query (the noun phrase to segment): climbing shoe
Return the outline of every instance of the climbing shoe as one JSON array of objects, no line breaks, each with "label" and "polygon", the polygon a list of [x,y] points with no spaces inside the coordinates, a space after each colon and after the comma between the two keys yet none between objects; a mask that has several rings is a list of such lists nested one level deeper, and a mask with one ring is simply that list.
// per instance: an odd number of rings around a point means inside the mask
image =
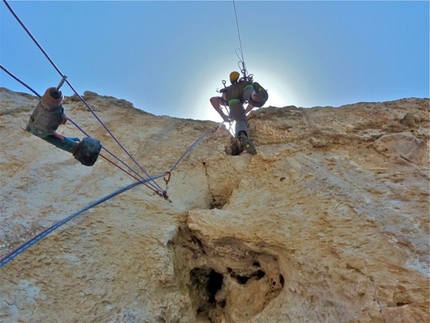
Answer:
[{"label": "climbing shoe", "polygon": [[257,153],[256,149],[253,143],[252,142],[244,132],[240,132],[239,137],[239,139],[242,143],[245,149],[249,154],[254,155]]}]

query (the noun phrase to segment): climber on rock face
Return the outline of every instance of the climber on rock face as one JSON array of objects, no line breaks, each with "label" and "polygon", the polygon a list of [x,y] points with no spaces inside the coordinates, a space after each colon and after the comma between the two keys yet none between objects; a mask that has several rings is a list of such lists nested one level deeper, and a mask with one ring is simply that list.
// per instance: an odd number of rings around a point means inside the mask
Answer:
[{"label": "climber on rock face", "polygon": [[[259,83],[253,82],[251,77],[240,78],[239,72],[234,71],[230,73],[230,79],[231,85],[221,90],[222,96],[212,97],[210,101],[215,110],[219,113],[223,120],[228,122],[232,120],[236,122],[235,131],[235,136],[241,141],[248,153],[255,155],[257,150],[248,135],[248,128],[246,116],[254,107],[262,107],[268,99],[267,91],[262,88]],[[221,105],[228,106],[230,107],[230,116],[226,116],[221,109]],[[245,110],[243,105],[247,102],[248,104]]]},{"label": "climber on rock face", "polygon": [[70,138],[62,136],[56,132],[59,126],[65,124],[67,120],[62,103],[64,98],[61,91],[53,87],[47,89],[33,111],[26,126],[26,130],[34,135],[43,139],[61,149],[72,153],[74,157],[84,165],[91,166],[95,163],[99,155],[102,146],[97,139],[86,137],[81,141],[77,138]]}]

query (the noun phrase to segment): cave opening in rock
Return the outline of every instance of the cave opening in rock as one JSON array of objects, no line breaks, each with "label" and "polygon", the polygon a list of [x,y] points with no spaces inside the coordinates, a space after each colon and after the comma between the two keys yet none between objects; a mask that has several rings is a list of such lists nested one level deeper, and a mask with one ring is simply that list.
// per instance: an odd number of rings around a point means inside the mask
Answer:
[{"label": "cave opening in rock", "polygon": [[215,240],[206,240],[205,236],[187,227],[180,227],[178,234],[171,243],[175,256],[175,260],[179,277],[182,277],[191,304],[190,311],[195,315],[197,322],[245,322],[260,313],[274,299],[280,294],[286,284],[286,280],[281,272],[277,257],[273,253],[250,247],[240,240],[233,238],[227,238]]},{"label": "cave opening in rock", "polygon": [[225,149],[226,155],[236,156],[241,154],[242,153],[244,149],[242,145],[236,139],[236,138],[232,137],[231,140],[230,145],[225,146]]},{"label": "cave opening in rock", "polygon": [[212,199],[212,203],[210,203],[209,208],[210,209],[222,209],[225,204],[227,204],[228,201],[222,197],[218,197],[218,198],[213,197]]},{"label": "cave opening in rock", "polygon": [[216,307],[216,294],[222,289],[224,277],[223,275],[208,267],[199,267],[191,270],[190,275],[191,288],[195,291],[192,293],[198,297],[194,300],[197,307],[197,314],[207,314],[211,308]]},{"label": "cave opening in rock", "polygon": [[257,281],[258,280],[259,280],[265,276],[265,272],[261,270],[259,270],[255,272],[248,276],[242,276],[232,272],[230,268],[227,269],[230,269],[230,276],[234,278],[239,284],[243,285],[247,283],[250,278],[255,277]]},{"label": "cave opening in rock", "polygon": [[209,300],[208,298],[209,303],[215,303],[215,296],[218,291],[221,290],[223,281],[223,275],[218,273],[213,270],[211,270],[209,274],[209,277],[207,285],[207,292],[208,290]]}]

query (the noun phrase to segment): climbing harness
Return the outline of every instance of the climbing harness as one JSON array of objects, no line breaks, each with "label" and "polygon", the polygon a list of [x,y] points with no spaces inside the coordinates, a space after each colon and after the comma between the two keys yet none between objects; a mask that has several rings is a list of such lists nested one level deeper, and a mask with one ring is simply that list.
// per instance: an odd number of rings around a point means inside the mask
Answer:
[{"label": "climbing harness", "polygon": [[[253,82],[253,74],[248,74],[247,68],[246,68],[243,50],[243,47],[241,38],[241,34],[239,24],[235,1],[233,0],[232,1],[232,3],[234,11],[235,21],[238,38],[239,46],[239,48],[236,48],[236,55],[239,59],[238,63],[238,67],[242,75],[242,77],[238,80],[241,81],[247,81],[251,83]],[[216,91],[219,93],[221,93],[227,88],[225,80],[222,80],[223,85],[223,89],[219,90]],[[231,80],[231,75],[230,74],[230,79],[231,83],[233,83]],[[234,73],[236,72],[231,72]]]},{"label": "climbing harness", "polygon": [[[223,88],[216,91],[222,95],[218,100],[217,106],[211,99],[211,102],[219,114],[225,119],[226,119],[223,109],[225,109],[230,119],[229,124],[230,126],[228,130],[235,140],[234,144],[239,150],[242,145],[250,154],[255,155],[257,152],[253,143],[248,137],[248,135],[244,130],[242,136],[238,130],[232,132],[232,125],[236,119],[241,122],[245,122],[247,109],[243,109],[243,103],[248,102],[251,107],[262,107],[266,102],[268,98],[268,92],[258,83],[253,81],[253,74],[248,74],[245,62],[239,24],[235,1],[233,0],[232,1],[239,44],[239,48],[236,49],[236,54],[239,60],[238,65],[243,77],[239,78],[240,74],[236,71],[231,72],[229,77],[231,85],[227,88],[226,84],[226,80],[222,80]],[[242,105],[242,110],[235,110],[234,117],[235,120],[232,120],[231,108],[234,104],[238,105]],[[239,109],[237,106],[235,108]]]},{"label": "climbing harness", "polygon": [[[257,101],[252,99],[252,95],[248,101],[255,107],[262,107],[266,102],[268,98],[268,94],[266,90],[258,83],[253,81],[253,74],[248,74],[247,68],[246,68],[244,56],[238,17],[236,7],[235,0],[232,1],[234,12],[236,27],[238,38],[239,44],[239,48],[236,49],[236,54],[239,60],[238,62],[238,66],[243,76],[239,80],[239,82],[244,81],[249,82],[249,87],[252,86],[254,91],[258,98]],[[223,89],[216,91],[219,93],[223,93],[223,98],[226,99],[224,94],[227,90],[226,81],[222,79]],[[237,80],[237,72],[233,71],[235,72],[230,73],[230,81],[233,85]],[[228,100],[226,105],[228,106],[239,101],[236,97],[232,99]]]}]

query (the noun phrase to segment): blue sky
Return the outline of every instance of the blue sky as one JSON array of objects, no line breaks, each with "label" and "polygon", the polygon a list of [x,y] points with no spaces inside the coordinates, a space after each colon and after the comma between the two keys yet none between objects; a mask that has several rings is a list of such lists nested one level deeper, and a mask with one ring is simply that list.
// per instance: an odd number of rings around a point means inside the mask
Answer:
[{"label": "blue sky", "polygon": [[[69,81],[81,95],[87,90],[129,101],[136,107],[154,114],[185,118],[222,121],[208,102],[232,70],[237,70],[239,41],[232,1],[16,1],[8,0],[9,4]],[[393,100],[408,97],[429,97],[429,2],[423,1],[236,1],[235,2],[246,67],[256,80],[269,90],[269,105],[280,107],[290,105],[301,107],[334,106],[366,101],[372,102]],[[60,77],[9,11],[2,1],[0,7],[0,61],[3,66],[41,94],[49,87],[59,84]],[[0,86],[16,91],[29,92],[27,89],[0,70]],[[62,89],[65,95],[71,95],[72,91],[65,85]]]}]

